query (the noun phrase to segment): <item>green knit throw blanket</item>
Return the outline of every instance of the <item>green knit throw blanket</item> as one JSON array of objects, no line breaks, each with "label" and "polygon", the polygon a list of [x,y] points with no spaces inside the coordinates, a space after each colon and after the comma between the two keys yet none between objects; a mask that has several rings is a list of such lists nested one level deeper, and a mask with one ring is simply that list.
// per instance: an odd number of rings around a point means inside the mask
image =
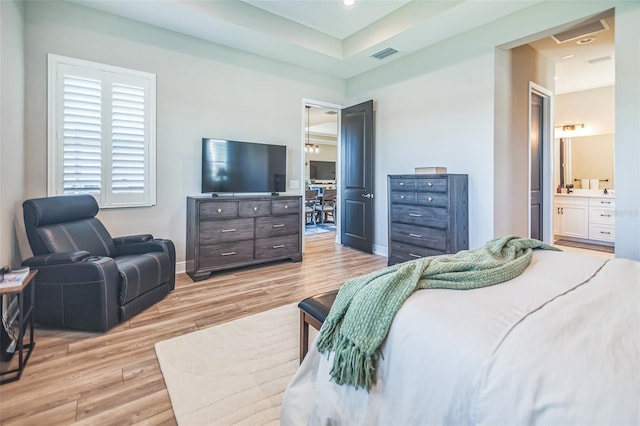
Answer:
[{"label": "green knit throw blanket", "polygon": [[478,249],[461,251],[455,254],[432,256],[394,265],[367,275],[349,280],[342,286],[322,327],[316,345],[321,353],[334,352],[334,359],[330,374],[336,383],[353,385],[356,389],[363,386],[368,392],[377,381],[376,366],[382,344],[390,328],[393,318],[404,302],[416,289],[444,289],[467,290],[498,284],[512,279],[521,274],[531,261],[533,248],[559,250],[538,240],[509,236],[490,241]]}]

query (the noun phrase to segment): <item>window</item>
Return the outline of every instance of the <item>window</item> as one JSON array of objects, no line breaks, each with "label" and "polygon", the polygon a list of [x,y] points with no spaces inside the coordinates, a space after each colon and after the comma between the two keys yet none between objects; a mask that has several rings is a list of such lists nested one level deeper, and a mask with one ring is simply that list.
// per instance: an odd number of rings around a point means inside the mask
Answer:
[{"label": "window", "polygon": [[55,55],[48,55],[48,76],[48,195],[57,195],[87,193],[95,196],[101,207],[124,207],[155,205],[155,74],[138,71]]}]

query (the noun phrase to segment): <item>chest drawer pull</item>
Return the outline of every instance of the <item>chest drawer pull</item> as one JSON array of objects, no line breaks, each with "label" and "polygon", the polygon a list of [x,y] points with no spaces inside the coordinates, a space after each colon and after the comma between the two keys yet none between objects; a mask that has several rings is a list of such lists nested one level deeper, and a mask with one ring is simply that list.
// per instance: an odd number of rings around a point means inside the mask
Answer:
[{"label": "chest drawer pull", "polygon": [[405,199],[405,196],[403,195],[400,196],[401,199]]},{"label": "chest drawer pull", "polygon": [[599,216],[604,217],[611,217],[611,215],[609,214],[602,214]]},{"label": "chest drawer pull", "polygon": [[600,201],[601,204],[611,204],[611,201]]},{"label": "chest drawer pull", "polygon": [[217,211],[218,213],[222,213],[222,209],[220,208],[218,208]]},{"label": "chest drawer pull", "polygon": [[413,213],[409,213],[409,216],[414,217],[422,217],[422,215],[421,214]]},{"label": "chest drawer pull", "polygon": [[426,184],[430,187],[434,185],[430,182],[429,182]]},{"label": "chest drawer pull", "polygon": [[417,238],[421,238],[423,237],[419,234],[416,234],[410,233],[409,236]]},{"label": "chest drawer pull", "polygon": [[278,228],[283,227],[286,225],[284,224],[275,224],[271,226],[274,228]]},{"label": "chest drawer pull", "polygon": [[272,248],[275,249],[284,248],[285,246],[284,244],[280,244],[278,245],[273,245]]},{"label": "chest drawer pull", "polygon": [[285,210],[289,208],[288,207],[290,206],[286,205],[284,207]]},{"label": "chest drawer pull", "polygon": [[237,253],[234,251],[232,252],[225,252],[221,253],[221,256],[229,256],[234,255]]},{"label": "chest drawer pull", "polygon": [[604,231],[600,231],[601,234],[610,235],[611,233],[612,232]]},{"label": "chest drawer pull", "polygon": [[257,211],[258,209],[257,205],[256,207],[255,205],[253,208],[254,211]]},{"label": "chest drawer pull", "polygon": [[416,258],[420,258],[421,256],[416,254],[410,253],[409,252],[409,256]]},{"label": "chest drawer pull", "polygon": [[427,199],[429,202],[433,200],[433,198],[432,197],[428,197]]},{"label": "chest drawer pull", "polygon": [[232,232],[236,232],[236,228],[232,228],[234,229],[222,229],[221,232],[223,233]]}]

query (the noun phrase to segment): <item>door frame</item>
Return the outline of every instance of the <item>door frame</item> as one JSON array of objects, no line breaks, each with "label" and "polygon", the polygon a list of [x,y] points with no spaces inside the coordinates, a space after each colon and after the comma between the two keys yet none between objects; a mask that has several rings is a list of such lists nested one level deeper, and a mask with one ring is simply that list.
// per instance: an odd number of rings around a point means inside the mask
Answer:
[{"label": "door frame", "polygon": [[531,228],[531,136],[531,103],[533,94],[540,96],[542,99],[543,114],[542,121],[542,148],[543,152],[542,165],[542,186],[543,190],[542,199],[542,216],[543,226],[541,232],[543,241],[549,244],[553,244],[553,160],[553,138],[554,96],[553,92],[542,86],[530,81],[528,88],[527,146],[528,170],[528,185],[527,194],[528,200],[527,217],[528,235],[530,238]]},{"label": "door frame", "polygon": [[[301,109],[301,113],[302,117],[300,146],[301,150],[300,163],[301,188],[300,190],[303,197],[305,188],[306,174],[304,148],[306,140],[306,134],[305,130],[306,124],[306,105],[337,111],[337,116],[336,128],[337,134],[337,156],[336,167],[338,175],[336,181],[342,178],[341,173],[341,134],[340,130],[341,126],[341,110],[345,107],[342,105],[306,98],[302,98]],[[335,219],[336,225],[336,235],[335,239],[337,243],[341,244],[341,221]],[[306,239],[304,226],[305,222],[303,220],[302,229],[302,250],[304,253]],[[337,194],[336,197],[336,205],[340,206],[341,198],[341,191],[338,185],[336,185]]]}]

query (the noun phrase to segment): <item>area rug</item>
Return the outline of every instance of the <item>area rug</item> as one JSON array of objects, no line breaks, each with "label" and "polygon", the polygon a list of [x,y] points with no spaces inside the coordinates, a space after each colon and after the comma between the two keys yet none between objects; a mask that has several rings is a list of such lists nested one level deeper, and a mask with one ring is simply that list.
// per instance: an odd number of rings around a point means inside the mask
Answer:
[{"label": "area rug", "polygon": [[176,419],[179,425],[221,425],[244,424],[249,425],[278,424],[282,397],[284,391],[299,365],[299,312],[295,303],[157,343],[155,349],[170,397]]},{"label": "area rug", "polygon": [[578,242],[568,240],[560,239],[555,241],[555,245],[562,245],[572,247],[580,248],[590,250],[599,251],[609,253],[614,253],[614,247],[603,245]]},{"label": "area rug", "polygon": [[331,232],[336,231],[336,227],[334,223],[329,223],[323,224],[319,223],[315,225],[306,225],[305,228],[305,234],[308,235],[322,233]]}]

